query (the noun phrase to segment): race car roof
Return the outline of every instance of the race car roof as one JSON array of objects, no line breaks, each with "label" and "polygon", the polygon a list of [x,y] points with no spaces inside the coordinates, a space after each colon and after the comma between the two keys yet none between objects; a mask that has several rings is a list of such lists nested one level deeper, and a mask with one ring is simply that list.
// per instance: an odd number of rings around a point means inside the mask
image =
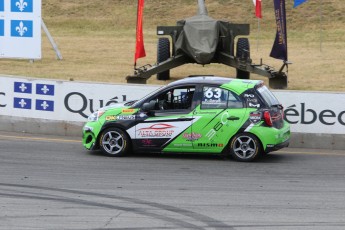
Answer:
[{"label": "race car roof", "polygon": [[209,75],[205,76],[194,76],[194,75],[180,80],[178,80],[169,84],[169,86],[178,85],[178,84],[199,83],[214,84],[218,84],[220,85],[228,83],[235,79],[231,78],[228,78],[216,76]]}]

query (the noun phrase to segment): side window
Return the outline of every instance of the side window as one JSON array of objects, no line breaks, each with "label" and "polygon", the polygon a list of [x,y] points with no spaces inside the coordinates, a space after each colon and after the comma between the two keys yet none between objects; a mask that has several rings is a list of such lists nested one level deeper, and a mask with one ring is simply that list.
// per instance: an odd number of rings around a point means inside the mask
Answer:
[{"label": "side window", "polygon": [[193,86],[189,86],[187,87],[182,87],[171,89],[160,94],[155,97],[150,99],[150,103],[154,103],[154,110],[171,110],[186,109],[190,109],[192,104],[193,96],[195,91],[195,87]]},{"label": "side window", "polygon": [[227,108],[244,108],[243,103],[239,96],[234,93],[230,91],[229,90],[228,104]]},{"label": "side window", "polygon": [[195,88],[193,87],[189,87],[187,88],[177,88],[173,90],[172,95],[172,100],[171,104],[172,109],[190,109],[192,104],[193,97],[195,90]]},{"label": "side window", "polygon": [[201,109],[222,109],[227,108],[227,103],[229,91],[227,90],[216,87],[212,87],[207,86],[203,87],[203,93],[201,103]]},{"label": "side window", "polygon": [[205,87],[207,86],[203,87],[203,94],[201,104],[201,109],[216,109],[235,108],[243,108],[243,103],[238,95],[228,90],[216,87]]}]

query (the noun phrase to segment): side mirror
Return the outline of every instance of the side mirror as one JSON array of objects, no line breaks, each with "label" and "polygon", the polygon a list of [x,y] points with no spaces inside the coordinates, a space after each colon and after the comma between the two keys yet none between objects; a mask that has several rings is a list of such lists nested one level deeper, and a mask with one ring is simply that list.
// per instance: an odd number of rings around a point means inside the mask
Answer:
[{"label": "side mirror", "polygon": [[144,103],[142,107],[142,109],[144,112],[148,112],[152,110],[154,110],[156,102],[157,101],[153,100],[147,103]]}]

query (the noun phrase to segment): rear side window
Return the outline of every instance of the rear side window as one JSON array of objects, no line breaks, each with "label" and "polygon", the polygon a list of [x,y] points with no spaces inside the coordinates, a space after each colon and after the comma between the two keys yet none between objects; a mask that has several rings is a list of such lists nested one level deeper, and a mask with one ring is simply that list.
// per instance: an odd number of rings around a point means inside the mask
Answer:
[{"label": "rear side window", "polygon": [[264,86],[259,87],[257,90],[261,96],[265,101],[268,105],[270,107],[274,105],[276,105],[280,104],[278,100],[273,94],[267,87],[263,85]]},{"label": "rear side window", "polygon": [[201,109],[217,109],[236,108],[243,108],[243,104],[241,100],[237,95],[232,92],[222,88],[216,87],[205,86],[204,88],[203,86],[203,94],[201,102]]}]

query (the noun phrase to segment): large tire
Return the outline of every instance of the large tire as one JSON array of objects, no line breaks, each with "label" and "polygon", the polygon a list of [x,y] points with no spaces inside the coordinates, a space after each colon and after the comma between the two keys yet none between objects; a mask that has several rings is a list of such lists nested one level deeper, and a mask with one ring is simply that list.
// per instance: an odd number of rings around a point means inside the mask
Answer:
[{"label": "large tire", "polygon": [[[157,50],[157,63],[161,63],[161,62],[165,61],[170,58],[170,42],[168,38],[160,38],[158,39]],[[157,80],[169,80],[170,78],[170,70],[167,70],[163,72],[157,74]]]},{"label": "large tire", "polygon": [[125,132],[120,129],[116,128],[109,128],[105,130],[104,130],[101,135],[99,141],[99,145],[102,152],[108,156],[114,157],[118,157],[123,156],[128,152],[130,141],[128,136]]},{"label": "large tire", "polygon": [[230,150],[230,156],[234,158],[235,160],[244,162],[248,162],[256,160],[262,153],[262,148],[261,143],[256,136],[253,135],[249,133],[240,133],[238,134],[237,134],[232,138],[229,146]]},{"label": "large tire", "polygon": [[[242,59],[246,59],[250,58],[250,47],[248,38],[239,38],[237,42],[236,53],[236,57]],[[244,71],[240,69],[236,69],[236,77],[239,79],[250,79],[250,73],[246,71]]]}]

